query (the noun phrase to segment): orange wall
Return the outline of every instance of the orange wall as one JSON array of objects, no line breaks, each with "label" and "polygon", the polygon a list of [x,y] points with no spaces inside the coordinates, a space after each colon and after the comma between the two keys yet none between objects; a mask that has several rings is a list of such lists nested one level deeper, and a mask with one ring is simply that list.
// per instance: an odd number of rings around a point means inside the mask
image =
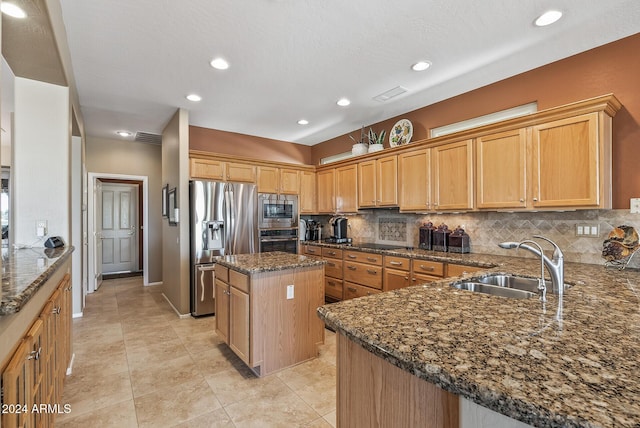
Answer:
[{"label": "orange wall", "polygon": [[[629,208],[629,197],[640,197],[640,55],[640,33],[635,35],[466,93],[373,125],[373,129],[377,131],[384,129],[388,132],[399,118],[407,118],[412,121],[414,132],[412,140],[417,141],[428,137],[428,129],[483,115],[537,100],[539,110],[550,108],[609,93],[614,93],[624,106],[613,119],[613,207],[618,209]],[[351,141],[346,134],[312,147],[312,164],[318,164],[321,158],[351,150]]]},{"label": "orange wall", "polygon": [[298,164],[312,164],[311,147],[293,143],[236,133],[193,126],[189,126],[189,150],[198,150],[245,157]]}]

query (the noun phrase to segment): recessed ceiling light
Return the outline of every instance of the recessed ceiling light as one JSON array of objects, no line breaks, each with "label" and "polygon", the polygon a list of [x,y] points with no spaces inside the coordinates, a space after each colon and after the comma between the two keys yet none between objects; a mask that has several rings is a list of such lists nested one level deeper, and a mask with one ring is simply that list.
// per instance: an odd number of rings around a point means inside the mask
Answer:
[{"label": "recessed ceiling light", "polygon": [[308,125],[309,123],[309,121],[305,119],[301,119],[296,122],[300,125]]},{"label": "recessed ceiling light", "polygon": [[196,94],[190,94],[186,96],[186,99],[193,102],[198,102],[202,100],[202,97]]},{"label": "recessed ceiling light", "polygon": [[342,106],[342,107],[350,105],[350,100],[346,98],[342,98],[337,101],[337,105]]},{"label": "recessed ceiling light", "polygon": [[12,3],[8,3],[4,1],[2,1],[2,3],[0,7],[1,12],[12,17],[17,18],[24,18],[27,16],[23,9]]},{"label": "recessed ceiling light", "polygon": [[128,131],[118,131],[116,132],[119,136],[124,137],[128,137],[132,135],[132,133]]},{"label": "recessed ceiling light", "polygon": [[544,13],[534,21],[536,26],[546,26],[554,23],[559,20],[563,16],[562,12],[554,10],[551,10]]},{"label": "recessed ceiling light", "polygon": [[431,63],[427,61],[419,61],[411,66],[412,70],[417,71],[423,71],[427,69],[431,66]]},{"label": "recessed ceiling light", "polygon": [[229,68],[229,63],[225,60],[222,58],[214,58],[210,63],[211,66],[216,69],[220,70],[224,70]]}]

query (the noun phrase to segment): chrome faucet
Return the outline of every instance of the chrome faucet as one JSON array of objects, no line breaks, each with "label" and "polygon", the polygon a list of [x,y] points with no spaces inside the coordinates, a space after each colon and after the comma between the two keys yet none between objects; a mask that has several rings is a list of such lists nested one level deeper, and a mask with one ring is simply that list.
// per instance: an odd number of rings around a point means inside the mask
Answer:
[{"label": "chrome faucet", "polygon": [[[517,242],[504,242],[499,244],[500,247],[506,249],[523,248],[535,254],[541,258],[541,261],[547,269],[550,275],[554,292],[557,293],[560,298],[563,296],[564,286],[564,267],[563,254],[558,245],[548,238],[538,235],[534,235],[533,238],[545,240],[554,246],[554,250],[551,260],[544,254],[540,245],[530,240],[526,240],[519,243]],[[533,247],[528,243],[535,243],[537,248]],[[543,274],[541,280],[544,281]]]}]

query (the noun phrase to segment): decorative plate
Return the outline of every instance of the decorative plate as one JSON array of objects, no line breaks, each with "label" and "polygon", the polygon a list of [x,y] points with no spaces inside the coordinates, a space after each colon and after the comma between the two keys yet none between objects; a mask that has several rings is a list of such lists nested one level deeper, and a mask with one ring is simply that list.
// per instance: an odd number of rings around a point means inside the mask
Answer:
[{"label": "decorative plate", "polygon": [[389,138],[390,146],[393,147],[400,145],[408,144],[412,137],[413,132],[413,128],[411,122],[407,119],[401,119],[393,126],[389,134]]}]

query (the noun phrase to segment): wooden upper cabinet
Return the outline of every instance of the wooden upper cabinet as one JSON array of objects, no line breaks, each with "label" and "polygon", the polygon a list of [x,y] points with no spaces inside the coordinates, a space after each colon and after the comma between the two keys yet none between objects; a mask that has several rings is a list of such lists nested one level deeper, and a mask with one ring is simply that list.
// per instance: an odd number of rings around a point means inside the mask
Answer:
[{"label": "wooden upper cabinet", "polygon": [[[532,207],[559,207],[588,206],[597,207],[601,205],[601,192],[604,192],[602,166],[609,154],[605,153],[604,138],[598,138],[598,112],[583,115],[542,124],[532,127]],[[606,207],[606,202],[601,207]]]},{"label": "wooden upper cabinet", "polygon": [[526,129],[522,128],[476,138],[476,162],[477,166],[476,181],[476,204],[478,208],[524,208],[527,204],[526,176],[527,172],[526,161],[527,135]]},{"label": "wooden upper cabinet", "polygon": [[430,175],[431,171],[430,153],[431,149],[421,149],[419,150],[403,153],[398,156],[398,182],[399,204],[401,211],[425,211],[430,209],[431,179]]},{"label": "wooden upper cabinet", "polygon": [[357,194],[358,190],[357,181],[357,164],[352,164],[335,169],[335,202],[336,212],[341,213],[350,213],[357,212],[358,206],[358,201]]},{"label": "wooden upper cabinet", "polygon": [[225,180],[225,169],[226,163],[218,160],[200,159],[190,158],[190,172],[191,178],[199,179],[220,180]]},{"label": "wooden upper cabinet", "polygon": [[299,211],[301,214],[306,213],[314,213],[318,211],[316,193],[316,173],[312,171],[300,171],[300,184],[299,207]]},{"label": "wooden upper cabinet", "polygon": [[317,180],[317,209],[318,213],[335,213],[335,169],[329,169],[327,170],[319,171],[316,176]]},{"label": "wooden upper cabinet", "polygon": [[226,168],[227,171],[226,176],[227,181],[256,183],[256,168],[254,165],[242,163],[236,163],[228,162]]},{"label": "wooden upper cabinet", "polygon": [[435,147],[431,149],[433,177],[432,191],[433,197],[433,209],[437,211],[444,210],[468,210],[473,209],[473,182],[474,178],[473,153],[473,140],[468,140],[447,144]]},{"label": "wooden upper cabinet", "polygon": [[397,156],[393,155],[378,159],[366,161],[358,163],[358,199],[359,207],[364,208],[375,207],[398,206],[397,187],[398,183],[397,170]]},{"label": "wooden upper cabinet", "polygon": [[258,192],[263,193],[292,194],[299,194],[299,171],[295,169],[290,169],[266,166],[259,166],[257,170],[257,174]]}]

